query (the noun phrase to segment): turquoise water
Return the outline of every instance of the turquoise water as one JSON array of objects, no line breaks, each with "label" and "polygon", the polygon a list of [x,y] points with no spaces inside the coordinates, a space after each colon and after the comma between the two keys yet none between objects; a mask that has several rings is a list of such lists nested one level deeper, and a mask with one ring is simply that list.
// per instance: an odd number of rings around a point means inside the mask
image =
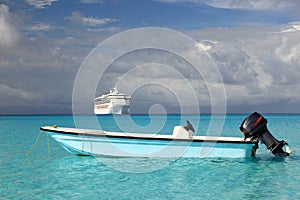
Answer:
[{"label": "turquoise water", "polygon": [[[73,116],[0,116],[0,137],[1,145],[0,168],[0,199],[205,199],[300,199],[300,139],[300,115],[265,115],[269,122],[268,127],[275,137],[287,141],[294,152],[290,157],[282,158],[274,157],[260,144],[257,157],[242,159],[226,159],[218,158],[214,159],[180,158],[174,160],[138,158],[110,158],[96,159],[92,157],[71,155],[50,138],[50,148],[48,148],[47,134],[42,133],[37,145],[27,157],[26,153],[31,148],[40,132],[39,127],[45,125],[51,125],[56,124],[60,126],[74,127]],[[128,130],[134,132],[141,131],[151,133],[159,131],[164,134],[171,133],[174,125],[184,125],[186,118],[194,124],[198,125],[197,134],[204,135],[209,130],[209,126],[212,120],[217,124],[222,124],[222,117],[205,115],[200,117],[196,116],[154,116],[150,118],[146,115],[138,115],[134,116],[106,116],[98,118],[101,129],[112,131]],[[221,136],[241,136],[238,129],[240,124],[247,115],[227,115],[225,121]],[[87,128],[95,128],[95,124],[91,122],[94,116],[80,116],[78,125]]]}]

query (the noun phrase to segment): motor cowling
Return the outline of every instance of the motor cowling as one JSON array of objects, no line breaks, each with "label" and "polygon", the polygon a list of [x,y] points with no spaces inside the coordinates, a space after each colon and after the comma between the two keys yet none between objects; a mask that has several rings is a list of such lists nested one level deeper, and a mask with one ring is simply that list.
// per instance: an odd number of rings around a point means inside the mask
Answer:
[{"label": "motor cowling", "polygon": [[246,118],[245,118],[240,127],[241,132],[243,132],[245,138],[257,139],[266,145],[267,149],[268,149],[276,156],[289,156],[289,153],[286,152],[282,149],[284,145],[288,145],[287,144],[286,142],[282,140],[282,141],[277,140],[269,131],[267,127],[267,119],[266,119],[260,114],[256,112],[255,112],[251,114]]}]

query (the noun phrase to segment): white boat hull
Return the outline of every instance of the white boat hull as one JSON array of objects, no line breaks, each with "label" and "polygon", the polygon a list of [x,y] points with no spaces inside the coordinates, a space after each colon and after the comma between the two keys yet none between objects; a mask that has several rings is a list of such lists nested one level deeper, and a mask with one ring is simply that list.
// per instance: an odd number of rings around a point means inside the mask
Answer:
[{"label": "white boat hull", "polygon": [[47,131],[63,148],[72,153],[84,155],[101,156],[130,157],[159,157],[163,158],[182,157],[197,157],[201,158],[206,157],[243,158],[253,156],[253,147],[258,142],[243,141],[243,138],[223,137],[216,137],[194,136],[190,139],[174,138],[174,135],[140,134],[134,134],[118,133],[79,129],[61,128],[41,127],[41,130]]}]

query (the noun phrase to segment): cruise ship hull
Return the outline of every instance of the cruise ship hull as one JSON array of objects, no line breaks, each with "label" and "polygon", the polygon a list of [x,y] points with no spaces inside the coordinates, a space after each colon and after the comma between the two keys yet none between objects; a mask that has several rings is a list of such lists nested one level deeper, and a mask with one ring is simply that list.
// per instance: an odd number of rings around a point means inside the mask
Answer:
[{"label": "cruise ship hull", "polygon": [[110,105],[109,107],[105,108],[97,108],[95,107],[94,109],[94,113],[97,115],[105,115],[114,114],[118,115],[125,114],[129,114],[129,105]]}]

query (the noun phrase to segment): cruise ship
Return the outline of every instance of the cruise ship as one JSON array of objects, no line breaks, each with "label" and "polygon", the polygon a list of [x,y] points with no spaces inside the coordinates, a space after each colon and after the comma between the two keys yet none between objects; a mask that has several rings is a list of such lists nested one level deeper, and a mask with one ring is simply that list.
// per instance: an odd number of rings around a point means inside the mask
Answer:
[{"label": "cruise ship", "polygon": [[119,92],[116,87],[107,94],[104,94],[100,96],[95,98],[94,103],[94,112],[96,115],[113,114],[129,114],[129,110],[131,99],[131,97],[125,94],[119,93]]}]

